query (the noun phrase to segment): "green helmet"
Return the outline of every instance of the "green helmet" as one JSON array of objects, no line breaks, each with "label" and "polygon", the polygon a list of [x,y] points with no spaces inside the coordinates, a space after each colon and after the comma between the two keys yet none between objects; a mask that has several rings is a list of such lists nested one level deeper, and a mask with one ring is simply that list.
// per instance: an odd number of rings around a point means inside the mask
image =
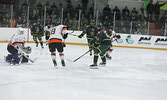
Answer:
[{"label": "green helmet", "polygon": [[97,26],[98,27],[102,28],[102,23],[98,23]]},{"label": "green helmet", "polygon": [[113,31],[113,27],[111,26],[109,26],[108,29],[112,29]]}]

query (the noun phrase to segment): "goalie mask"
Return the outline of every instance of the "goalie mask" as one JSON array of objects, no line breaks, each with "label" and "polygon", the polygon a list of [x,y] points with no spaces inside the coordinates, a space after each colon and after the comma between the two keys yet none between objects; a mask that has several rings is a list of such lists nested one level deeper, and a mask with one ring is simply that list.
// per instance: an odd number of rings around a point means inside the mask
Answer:
[{"label": "goalie mask", "polygon": [[18,27],[18,33],[19,35],[23,35],[24,33],[24,29],[20,27],[19,29]]},{"label": "goalie mask", "polygon": [[30,54],[31,52],[31,48],[32,47],[29,46],[25,47],[24,53],[25,52],[26,54]]}]

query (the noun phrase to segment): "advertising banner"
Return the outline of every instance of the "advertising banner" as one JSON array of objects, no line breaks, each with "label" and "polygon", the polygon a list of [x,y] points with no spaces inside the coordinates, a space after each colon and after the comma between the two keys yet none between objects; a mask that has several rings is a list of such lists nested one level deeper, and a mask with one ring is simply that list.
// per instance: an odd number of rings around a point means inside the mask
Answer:
[{"label": "advertising banner", "polygon": [[139,35],[125,34],[121,34],[120,33],[121,37],[120,39],[116,39],[114,43],[113,41],[113,45],[128,46],[140,47],[144,47],[159,48],[166,48],[167,50],[167,37],[159,36],[155,36],[143,35]]}]

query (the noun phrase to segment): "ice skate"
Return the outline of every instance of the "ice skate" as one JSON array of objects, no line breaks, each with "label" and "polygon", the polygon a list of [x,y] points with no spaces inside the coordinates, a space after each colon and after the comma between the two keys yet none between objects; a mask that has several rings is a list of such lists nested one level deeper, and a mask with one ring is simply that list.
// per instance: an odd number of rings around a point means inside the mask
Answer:
[{"label": "ice skate", "polygon": [[98,64],[102,67],[105,67],[106,66],[106,62],[102,62]]},{"label": "ice skate", "polygon": [[10,65],[19,65],[13,58],[10,62]]},{"label": "ice skate", "polygon": [[93,69],[98,69],[97,64],[94,64],[90,65],[90,68]]},{"label": "ice skate", "polygon": [[56,60],[53,60],[53,63],[56,68],[57,64]]},{"label": "ice skate", "polygon": [[65,63],[64,60],[61,60],[62,66],[65,67]]},{"label": "ice skate", "polygon": [[36,47],[38,47],[38,44],[36,44]]},{"label": "ice skate", "polygon": [[92,51],[90,51],[90,56],[92,56]]},{"label": "ice skate", "polygon": [[110,60],[112,59],[112,57],[108,55],[106,55],[106,58]]}]

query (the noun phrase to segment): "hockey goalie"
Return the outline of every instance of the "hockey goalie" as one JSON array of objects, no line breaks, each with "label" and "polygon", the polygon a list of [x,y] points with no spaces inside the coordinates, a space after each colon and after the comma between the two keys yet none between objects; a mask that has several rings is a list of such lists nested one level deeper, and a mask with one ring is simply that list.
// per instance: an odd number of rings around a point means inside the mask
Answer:
[{"label": "hockey goalie", "polygon": [[11,54],[8,54],[5,58],[6,62],[8,62],[12,65],[18,65],[22,63],[28,63],[29,59],[29,57],[30,56],[26,55],[31,53],[31,47],[29,46],[26,47],[24,46],[25,42],[25,37],[23,36],[24,32],[24,29],[22,28],[18,28],[18,33],[13,35],[11,38],[11,39],[8,44],[7,49],[7,51]]}]

